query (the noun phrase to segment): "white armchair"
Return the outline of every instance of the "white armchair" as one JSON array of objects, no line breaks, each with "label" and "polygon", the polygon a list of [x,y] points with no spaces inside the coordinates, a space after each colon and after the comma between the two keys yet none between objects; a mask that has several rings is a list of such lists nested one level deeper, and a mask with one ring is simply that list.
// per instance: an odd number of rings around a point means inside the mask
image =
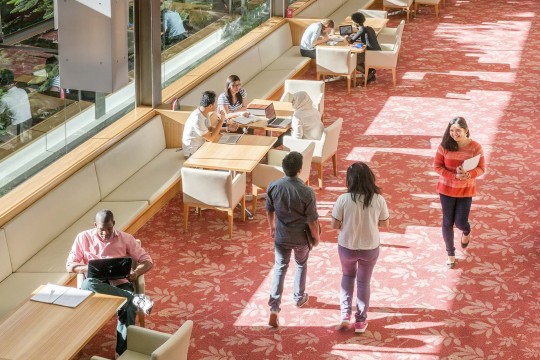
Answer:
[{"label": "white armchair", "polygon": [[335,76],[345,76],[347,80],[348,93],[350,96],[351,82],[356,86],[356,73],[357,57],[356,53],[352,53],[350,49],[341,47],[317,46],[316,49],[316,64],[317,80],[320,80],[322,74],[323,81],[326,75]]},{"label": "white armchair", "polygon": [[300,91],[304,91],[308,94],[312,101],[315,108],[323,115],[324,111],[324,99],[325,85],[324,81],[302,80],[289,79],[285,80],[284,87],[284,91],[280,101],[285,101],[289,102],[292,101],[292,94]]},{"label": "white armchair", "polygon": [[[145,282],[144,273],[137,278],[136,282],[133,282],[134,288],[136,294],[145,294]],[[145,326],[145,314],[143,310],[137,309],[137,314],[139,321],[139,325],[144,328]],[[81,289],[83,281],[85,280],[85,275],[82,273],[78,273],[76,279],[77,283],[76,285],[78,289]],[[132,263],[132,268],[135,269],[139,265],[135,262]],[[136,241],[141,246],[141,241],[137,238]]]},{"label": "white armchair", "polygon": [[382,50],[379,51],[375,50],[366,50],[365,55],[365,73],[364,86],[367,87],[368,74],[369,68],[378,69],[391,69],[393,77],[393,85],[396,86],[396,71],[399,52],[401,42],[401,38],[397,36],[395,44],[391,45],[385,44],[381,44]]},{"label": "white armchair", "polygon": [[[268,154],[268,164],[258,164],[252,172],[252,192],[253,196],[252,207],[252,212],[255,216],[257,201],[257,195],[259,191],[267,188],[270,183],[281,178],[285,175],[281,166],[283,158],[288,154],[288,151],[271,149]],[[303,158],[303,166],[298,178],[309,184],[309,178],[311,167],[312,159],[315,147],[315,144],[308,142],[304,143],[298,143],[292,144],[289,148],[290,151],[296,151],[302,154]]]},{"label": "white armchair", "polygon": [[228,216],[228,222],[229,238],[232,238],[232,233],[234,209],[239,203],[241,204],[242,218],[245,222],[245,205],[246,173],[237,173],[235,177],[231,172],[197,169],[186,167],[182,167],[181,171],[182,179],[184,214],[184,229],[186,232],[188,227],[189,209],[191,207],[204,208],[218,210],[227,212]]},{"label": "white armchair", "polygon": [[388,11],[380,10],[375,10],[359,9],[358,12],[362,13],[367,18],[382,18],[386,19],[388,16]]},{"label": "white armchair", "polygon": [[[129,326],[127,332],[127,350],[117,360],[187,360],[188,353],[193,325],[193,321],[188,320],[172,335],[156,331],[135,326]],[[90,360],[108,360],[108,359],[98,356],[93,356]]]},{"label": "white armchair", "polygon": [[411,8],[414,0],[383,0],[383,10],[388,11],[386,10],[390,8],[395,9],[395,8],[405,10],[406,12],[406,16],[407,22],[409,21],[410,17]]},{"label": "white armchair", "polygon": [[387,44],[395,44],[395,43],[398,37],[402,38],[402,36],[405,24],[405,20],[401,20],[400,24],[395,28],[384,27],[377,36],[377,39],[380,44],[382,43]]},{"label": "white armchair", "polygon": [[340,134],[343,122],[343,118],[338,118],[335,122],[326,128],[320,140],[316,140],[296,139],[288,136],[284,138],[284,146],[291,148],[298,148],[301,144],[310,143],[314,143],[315,147],[312,162],[318,165],[318,177],[319,187],[323,189],[323,165],[328,159],[332,158],[334,176],[337,176],[337,151]]}]

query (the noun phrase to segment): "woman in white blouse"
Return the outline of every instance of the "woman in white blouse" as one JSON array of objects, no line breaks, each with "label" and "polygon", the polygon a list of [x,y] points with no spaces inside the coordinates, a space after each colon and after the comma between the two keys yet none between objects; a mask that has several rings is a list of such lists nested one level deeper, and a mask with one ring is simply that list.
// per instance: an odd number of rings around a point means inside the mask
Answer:
[{"label": "woman in white blouse", "polygon": [[294,111],[292,119],[292,132],[291,136],[298,139],[302,139],[319,140],[322,136],[324,129],[320,112],[314,107],[311,99],[305,91],[302,91],[292,94],[292,104]]}]

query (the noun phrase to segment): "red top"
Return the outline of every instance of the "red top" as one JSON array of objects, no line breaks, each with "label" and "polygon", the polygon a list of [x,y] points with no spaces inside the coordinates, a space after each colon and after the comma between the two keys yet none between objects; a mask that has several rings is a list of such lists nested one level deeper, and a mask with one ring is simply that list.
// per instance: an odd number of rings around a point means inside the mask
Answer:
[{"label": "red top", "polygon": [[[445,149],[439,144],[434,162],[434,169],[440,175],[437,187],[437,193],[453,197],[473,197],[476,193],[476,183],[475,178],[485,173],[485,159],[481,145],[472,139],[469,144],[458,149],[458,151],[450,151]],[[456,179],[457,167],[463,164],[464,160],[474,157],[479,154],[481,154],[478,166],[474,169],[469,171],[471,178],[467,180],[460,180]]]}]

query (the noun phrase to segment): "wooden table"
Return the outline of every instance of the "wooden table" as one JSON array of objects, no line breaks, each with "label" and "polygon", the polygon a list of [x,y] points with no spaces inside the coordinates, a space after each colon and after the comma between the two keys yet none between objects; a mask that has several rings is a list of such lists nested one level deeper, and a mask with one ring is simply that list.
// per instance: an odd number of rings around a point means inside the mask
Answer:
[{"label": "wooden table", "polygon": [[[385,27],[389,20],[386,18],[366,18],[364,24],[365,26],[369,26],[373,28],[378,36],[381,30]],[[353,29],[354,28],[354,24],[349,15],[340,25],[353,25]]]},{"label": "wooden table", "polygon": [[[293,115],[294,111],[293,107],[291,102],[276,101],[263,99],[253,99],[248,106],[248,107],[253,104],[260,104],[265,105],[273,103],[275,111],[277,117],[288,117]],[[270,136],[272,132],[283,133],[287,132],[291,127],[291,123],[287,126],[282,128],[270,127],[267,126],[267,120],[261,120],[259,121],[244,125],[239,123],[238,126],[244,128],[261,129],[266,131],[267,136]]]},{"label": "wooden table", "polygon": [[0,323],[0,359],[21,360],[49,360],[70,359],[77,355],[84,346],[116,313],[126,300],[125,298],[100,294],[93,294],[75,308],[66,307],[27,300],[23,305]]},{"label": "wooden table", "polygon": [[221,170],[228,170],[240,172],[251,172],[267,153],[277,139],[274,137],[262,136],[243,134],[237,143],[232,145],[228,144],[221,144],[213,142],[207,142],[200,147],[191,157],[184,162],[184,166],[199,168]]}]

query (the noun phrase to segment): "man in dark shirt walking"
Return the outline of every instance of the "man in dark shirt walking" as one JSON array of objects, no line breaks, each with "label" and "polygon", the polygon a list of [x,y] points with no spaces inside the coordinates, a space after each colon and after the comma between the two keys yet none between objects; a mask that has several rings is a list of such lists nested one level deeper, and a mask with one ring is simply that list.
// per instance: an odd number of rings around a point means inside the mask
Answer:
[{"label": "man in dark shirt walking", "polygon": [[278,316],[282,299],[283,286],[291,255],[293,251],[296,264],[296,268],[294,284],[294,300],[297,307],[301,307],[307,303],[309,298],[305,291],[307,271],[307,263],[311,246],[306,231],[310,231],[314,247],[319,243],[319,226],[315,195],[314,191],[297,177],[302,168],[302,154],[293,151],[283,158],[282,167],[286,176],[270,184],[267,190],[266,212],[271,234],[275,241],[275,265],[269,304],[271,310],[269,325],[273,327],[279,327]]},{"label": "man in dark shirt walking", "polygon": [[[349,37],[346,37],[347,41],[352,44],[353,43],[359,41],[366,45],[366,50],[376,50],[380,51],[381,48],[378,42],[376,33],[372,27],[368,26],[364,26],[365,19],[365,15],[359,12],[351,14],[351,19],[355,24],[359,30],[355,34]],[[357,71],[364,75],[365,71],[364,65],[365,63],[365,52],[357,54]],[[368,77],[368,82],[374,81],[376,80],[375,69],[370,69]]]}]

